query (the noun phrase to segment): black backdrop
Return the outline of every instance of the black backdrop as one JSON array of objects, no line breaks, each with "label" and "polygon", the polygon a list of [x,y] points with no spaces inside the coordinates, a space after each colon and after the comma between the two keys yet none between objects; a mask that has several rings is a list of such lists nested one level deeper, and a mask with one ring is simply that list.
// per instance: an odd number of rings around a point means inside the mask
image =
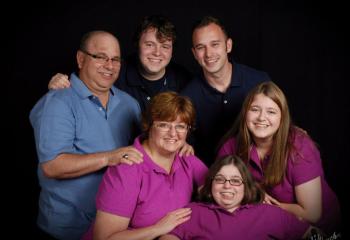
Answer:
[{"label": "black backdrop", "polygon": [[346,155],[349,130],[349,105],[346,74],[348,63],[348,54],[345,36],[348,26],[346,25],[345,6],[334,3],[327,3],[296,1],[240,1],[232,0],[207,2],[199,1],[189,1],[185,4],[179,1],[138,2],[134,1],[102,1],[91,3],[84,1],[73,2],[21,3],[14,3],[13,17],[5,20],[15,31],[15,41],[9,37],[10,45],[15,43],[15,53],[10,64],[11,81],[7,83],[6,94],[11,103],[10,108],[14,110],[15,122],[10,116],[10,122],[15,124],[12,129],[15,139],[11,144],[14,149],[9,148],[4,151],[12,151],[7,161],[11,166],[3,171],[8,181],[9,190],[6,198],[14,207],[9,208],[12,217],[7,221],[16,231],[11,228],[5,229],[16,235],[34,236],[39,188],[36,176],[36,155],[32,129],[28,119],[29,112],[35,103],[47,90],[47,84],[51,76],[57,72],[69,73],[75,69],[75,54],[81,35],[87,31],[98,29],[111,31],[119,37],[124,55],[133,51],[132,35],[136,25],[142,16],[152,14],[163,14],[168,16],[177,27],[178,39],[174,51],[174,59],[195,73],[199,70],[191,54],[191,25],[196,19],[208,14],[216,16],[222,20],[234,42],[232,57],[239,62],[268,72],[272,78],[284,91],[288,98],[294,122],[308,132],[319,145],[326,175],[328,181],[340,199],[343,215],[348,212],[348,199],[345,186],[346,178],[346,163],[349,159]]}]

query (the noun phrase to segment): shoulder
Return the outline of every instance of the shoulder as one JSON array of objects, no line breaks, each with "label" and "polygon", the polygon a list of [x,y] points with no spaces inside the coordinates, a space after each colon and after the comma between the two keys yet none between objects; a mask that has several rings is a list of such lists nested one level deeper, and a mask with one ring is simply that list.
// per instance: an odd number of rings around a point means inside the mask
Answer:
[{"label": "shoulder", "polygon": [[178,154],[177,156],[179,160],[185,168],[190,169],[197,169],[201,167],[204,167],[205,165],[198,157],[194,155],[184,156],[180,157]]},{"label": "shoulder", "polygon": [[201,94],[203,92],[199,89],[203,87],[204,80],[199,76],[195,76],[197,77],[192,78],[192,80],[188,82],[188,83],[184,89],[181,92],[182,95],[188,96],[192,98],[197,95]]},{"label": "shoulder", "polygon": [[117,97],[122,103],[123,104],[127,104],[125,105],[132,106],[138,108],[139,108],[139,105],[136,99],[130,95],[126,92],[120,89],[113,86],[113,90],[115,93]]},{"label": "shoulder", "polygon": [[177,78],[180,77],[187,81],[191,80],[193,76],[191,72],[186,68],[182,65],[175,62],[171,61],[169,65],[167,67],[167,72],[168,70],[170,74],[174,74]]},{"label": "shoulder", "polygon": [[269,75],[265,72],[260,70],[255,69],[246,65],[237,63],[234,63],[234,71],[236,71],[236,74],[244,80],[247,79],[249,79],[249,81],[245,81],[243,82],[247,85],[256,85],[256,83],[258,83],[271,80]]},{"label": "shoulder", "polygon": [[138,164],[133,164],[131,165],[122,163],[114,166],[109,166],[105,174],[105,175],[110,177],[113,179],[119,179],[124,182],[129,180],[126,179],[133,179],[133,181],[140,180],[145,175],[142,173],[148,173],[148,169],[146,163],[142,162]]},{"label": "shoulder", "polygon": [[293,132],[293,142],[294,146],[298,149],[307,148],[316,148],[316,146],[314,142],[308,134],[302,130],[294,127]]},{"label": "shoulder", "polygon": [[290,141],[292,142],[293,146],[290,157],[291,157],[293,163],[295,164],[306,161],[307,162],[320,162],[320,153],[315,143],[307,133],[303,132],[303,130],[294,127],[291,137]]},{"label": "shoulder", "polygon": [[38,100],[38,101],[34,106],[32,111],[42,110],[45,109],[52,110],[56,110],[56,111],[65,106],[70,105],[70,102],[71,104],[74,93],[71,88],[66,88],[68,89],[55,90],[51,90]]},{"label": "shoulder", "polygon": [[218,156],[221,157],[226,156],[224,155],[234,154],[236,151],[236,139],[234,137],[230,137],[232,138],[229,138],[223,143],[218,152]]},{"label": "shoulder", "polygon": [[285,215],[285,212],[287,212],[279,207],[273,205],[260,203],[256,203],[258,204],[248,204],[241,207],[240,208],[241,211],[246,211],[246,212],[254,215],[261,216],[263,215],[267,217],[265,218],[274,218],[276,217]]},{"label": "shoulder", "polygon": [[249,74],[253,76],[268,77],[269,79],[269,74],[268,76],[267,72],[256,69],[246,65],[234,62],[235,63],[233,63],[236,70],[246,74]]}]

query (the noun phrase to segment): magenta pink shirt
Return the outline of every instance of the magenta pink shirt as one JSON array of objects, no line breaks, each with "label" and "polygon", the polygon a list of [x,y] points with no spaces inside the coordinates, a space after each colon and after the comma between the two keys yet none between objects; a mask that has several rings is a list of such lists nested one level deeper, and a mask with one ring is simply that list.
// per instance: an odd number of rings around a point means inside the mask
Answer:
[{"label": "magenta pink shirt", "polygon": [[[322,193],[322,216],[320,220],[316,225],[328,233],[332,232],[339,226],[340,214],[339,204],[336,196],[325,180],[320,155],[318,150],[310,138],[305,134],[297,132],[295,137],[294,146],[296,150],[296,154],[293,155],[294,161],[290,156],[287,161],[287,167],[285,176],[282,182],[271,189],[265,189],[267,193],[281,202],[288,203],[296,203],[297,201],[295,195],[295,187],[299,185],[307,182],[319,176],[321,177]],[[248,167],[256,181],[262,182],[264,178],[262,167],[257,152],[256,147],[253,145],[250,152],[250,159]],[[218,157],[237,153],[236,152],[236,140],[232,137],[221,147],[218,153]],[[268,161],[268,157],[264,162]]]},{"label": "magenta pink shirt", "polygon": [[138,138],[134,141],[134,147],[143,153],[144,157],[143,163],[130,166],[125,164],[109,167],[104,176],[99,188],[96,200],[96,205],[98,210],[125,217],[130,218],[129,228],[140,228],[154,224],[169,212],[176,209],[181,208],[190,202],[194,183],[198,186],[204,184],[205,176],[208,170],[201,160],[194,156],[182,157],[176,156],[169,174],[162,168],[153,162],[144,150]]},{"label": "magenta pink shirt", "polygon": [[248,240],[281,239],[285,240],[294,239],[300,239],[308,229],[309,224],[299,220],[293,215],[275,206],[264,204],[245,205],[240,207],[231,213],[215,204],[191,203],[187,206],[192,209],[191,218],[190,220],[178,226],[168,234],[175,235],[183,240],[192,239],[206,239],[210,240],[217,239],[224,240],[241,239]]}]

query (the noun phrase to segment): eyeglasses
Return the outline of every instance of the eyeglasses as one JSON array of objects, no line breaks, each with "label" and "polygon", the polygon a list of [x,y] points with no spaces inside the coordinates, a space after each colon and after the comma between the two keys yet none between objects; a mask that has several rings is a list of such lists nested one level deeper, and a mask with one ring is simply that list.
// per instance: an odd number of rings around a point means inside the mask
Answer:
[{"label": "eyeglasses", "polygon": [[83,52],[83,53],[93,58],[97,63],[101,64],[105,64],[109,62],[110,59],[111,61],[113,66],[119,66],[121,63],[122,59],[120,57],[116,57],[110,58],[107,56],[103,54],[93,54],[88,52],[88,51],[81,49],[79,50]]},{"label": "eyeglasses", "polygon": [[163,132],[168,132],[173,126],[177,133],[183,133],[187,131],[187,130],[191,127],[185,124],[174,124],[174,125],[170,123],[164,122],[160,122],[158,123],[154,123],[154,126],[159,129],[159,130]]},{"label": "eyeglasses", "polygon": [[239,177],[235,177],[231,179],[227,179],[222,176],[215,176],[213,179],[214,183],[219,184],[225,184],[227,181],[231,184],[229,185],[235,186],[239,186],[243,184],[245,182]]}]

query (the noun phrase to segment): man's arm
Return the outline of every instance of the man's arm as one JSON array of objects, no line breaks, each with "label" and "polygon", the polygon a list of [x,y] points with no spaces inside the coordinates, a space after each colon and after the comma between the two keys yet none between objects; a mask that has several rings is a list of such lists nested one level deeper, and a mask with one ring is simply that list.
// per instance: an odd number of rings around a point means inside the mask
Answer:
[{"label": "man's arm", "polygon": [[100,170],[102,168],[108,166],[112,166],[118,164],[123,163],[131,165],[135,163],[141,163],[143,160],[143,154],[133,147],[128,145],[128,147],[124,147],[111,151],[98,153],[88,154],[80,155],[82,154],[68,154],[64,153],[59,155],[54,159],[41,164],[41,168],[45,176],[49,178],[70,178],[77,177]]}]

